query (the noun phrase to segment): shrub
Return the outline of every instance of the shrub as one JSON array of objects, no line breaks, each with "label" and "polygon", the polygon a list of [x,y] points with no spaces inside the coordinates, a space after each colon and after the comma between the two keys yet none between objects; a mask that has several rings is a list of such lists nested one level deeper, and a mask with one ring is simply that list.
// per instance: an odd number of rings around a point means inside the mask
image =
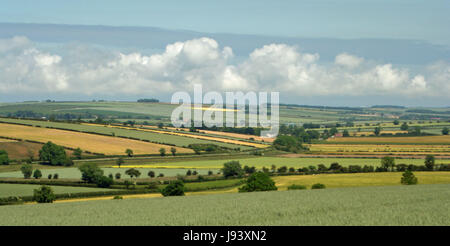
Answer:
[{"label": "shrub", "polygon": [[38,179],[42,177],[42,174],[40,170],[38,169],[36,169],[33,173],[33,177],[36,179]]},{"label": "shrub", "polygon": [[120,179],[121,177],[121,173],[116,173],[115,176],[116,179]]},{"label": "shrub", "polygon": [[160,150],[159,151],[161,156],[165,156],[166,152],[166,149],[164,148],[160,148]]},{"label": "shrub", "polygon": [[224,163],[224,167],[222,168],[223,176],[226,177],[241,177],[243,174],[243,172],[241,164],[240,165],[239,161],[231,161]]},{"label": "shrub", "polygon": [[149,170],[148,175],[150,178],[154,178],[155,176],[155,172],[154,171],[150,171]]},{"label": "shrub", "polygon": [[401,182],[401,184],[408,185],[414,185],[418,183],[418,179],[415,176],[410,170],[406,170],[402,175]]},{"label": "shrub", "polygon": [[58,179],[59,177],[58,173],[56,173],[53,175],[53,179]]},{"label": "shrub", "polygon": [[0,165],[9,165],[10,159],[9,161],[8,153],[4,150],[0,150]]},{"label": "shrub", "polygon": [[52,179],[52,174],[49,174],[48,177],[48,179]]},{"label": "shrub", "polygon": [[108,188],[113,184],[113,180],[112,177],[100,176],[96,178],[95,183],[96,183],[98,187],[103,188]]},{"label": "shrub", "polygon": [[195,175],[193,176],[198,175],[198,173],[195,169],[192,173],[192,175]]},{"label": "shrub", "polygon": [[113,197],[113,200],[122,200],[123,198],[124,197],[120,196],[117,195]]},{"label": "shrub", "polygon": [[277,190],[277,187],[275,186],[275,182],[271,179],[267,173],[259,172],[255,172],[257,173],[253,173],[247,180],[246,183],[243,187],[239,188],[239,192],[245,192],[264,191],[268,191]]},{"label": "shrub", "polygon": [[164,177],[164,175],[165,174],[161,173],[157,176],[160,177]]},{"label": "shrub", "polygon": [[78,148],[73,151],[73,155],[78,159],[82,159],[82,150],[79,148]]},{"label": "shrub", "polygon": [[307,187],[303,185],[298,185],[295,184],[291,185],[287,187],[289,191],[290,190],[300,190],[307,189]]},{"label": "shrub", "polygon": [[35,189],[34,191],[33,200],[39,203],[52,203],[55,199],[55,195],[53,192],[52,188],[48,186],[42,186],[38,189]]},{"label": "shrub", "polygon": [[181,180],[176,180],[165,187],[161,192],[163,196],[184,196],[185,189],[184,184]]},{"label": "shrub", "polygon": [[324,189],[327,187],[325,185],[320,183],[315,183],[317,184],[313,184],[311,188],[312,189]]},{"label": "shrub", "polygon": [[186,172],[186,176],[191,176],[192,175],[192,171],[190,169]]},{"label": "shrub", "polygon": [[213,171],[209,170],[208,173],[209,177],[211,175],[213,175]]},{"label": "shrub", "polygon": [[434,169],[435,163],[435,159],[433,155],[427,155],[424,163],[427,169],[431,171]]},{"label": "shrub", "polygon": [[23,164],[21,167],[21,171],[23,174],[25,179],[27,179],[31,177],[33,169],[31,164]]}]

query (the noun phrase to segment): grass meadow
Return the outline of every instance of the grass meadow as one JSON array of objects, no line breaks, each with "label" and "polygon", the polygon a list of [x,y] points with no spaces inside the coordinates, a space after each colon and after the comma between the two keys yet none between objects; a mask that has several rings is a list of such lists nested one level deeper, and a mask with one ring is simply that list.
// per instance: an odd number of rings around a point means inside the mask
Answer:
[{"label": "grass meadow", "polygon": [[437,184],[433,185],[367,187],[315,190],[305,190],[227,194],[215,194],[204,196],[170,197],[138,199],[112,200],[47,204],[5,206],[0,209],[0,225],[156,225],[220,225],[224,226],[243,225],[446,225],[450,225],[450,212],[448,204],[450,203],[450,184]]},{"label": "grass meadow", "polygon": [[[33,190],[41,187],[41,185],[21,184],[0,184],[0,198],[4,197],[15,196],[33,196]],[[110,191],[111,189],[96,188],[80,187],[58,186],[51,186],[55,194],[74,193],[94,192],[101,191]]]}]

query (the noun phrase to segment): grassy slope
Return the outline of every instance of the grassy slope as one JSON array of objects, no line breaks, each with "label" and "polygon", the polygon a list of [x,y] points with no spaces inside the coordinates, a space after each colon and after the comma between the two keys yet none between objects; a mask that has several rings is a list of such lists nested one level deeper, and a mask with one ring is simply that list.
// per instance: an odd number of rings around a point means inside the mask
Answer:
[{"label": "grassy slope", "polygon": [[[450,212],[449,207],[444,205],[450,203],[450,184],[444,185],[427,185],[353,188],[292,191],[227,194],[200,196],[115,200],[48,204],[5,206],[0,211],[0,225],[450,225]],[[113,216],[110,211],[115,211]]]}]

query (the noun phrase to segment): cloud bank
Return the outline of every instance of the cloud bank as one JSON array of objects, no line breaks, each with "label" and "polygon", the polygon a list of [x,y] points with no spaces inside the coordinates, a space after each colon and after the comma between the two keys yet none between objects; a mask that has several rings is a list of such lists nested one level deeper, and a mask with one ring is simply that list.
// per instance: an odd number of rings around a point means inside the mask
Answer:
[{"label": "cloud bank", "polygon": [[207,37],[168,44],[163,52],[150,55],[138,53],[125,53],[72,46],[67,52],[61,53],[44,51],[26,37],[15,37],[10,39],[0,39],[0,94],[41,93],[67,93],[81,95],[156,95],[184,90],[191,91],[195,83],[203,84],[204,90],[228,91],[274,91],[293,96],[327,96],[331,95],[350,96],[387,96],[409,97],[421,96],[450,98],[450,63],[442,61],[438,61],[422,69],[422,73],[414,73],[406,68],[397,67],[392,64],[381,64],[346,53],[341,53],[335,57],[334,63],[321,63],[320,54],[300,52],[300,47],[283,44],[270,44],[256,49],[243,59],[234,59],[232,47],[221,47],[217,41]]}]

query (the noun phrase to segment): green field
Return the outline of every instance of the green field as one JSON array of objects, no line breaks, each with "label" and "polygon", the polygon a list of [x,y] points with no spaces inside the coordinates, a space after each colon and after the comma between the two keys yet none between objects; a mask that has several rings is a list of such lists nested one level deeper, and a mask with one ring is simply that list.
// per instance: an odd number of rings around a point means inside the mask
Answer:
[{"label": "green field", "polygon": [[[48,175],[57,173],[60,179],[81,179],[81,173],[78,168],[72,168],[44,169],[41,170],[42,174],[42,179],[47,179]],[[141,176],[138,178],[148,178],[148,173],[150,170],[155,172],[155,175],[158,176],[161,172],[166,177],[181,175],[185,175],[188,169],[174,168],[175,169],[167,168],[135,168],[141,172]],[[122,179],[130,177],[125,174],[125,171],[129,169],[125,165],[124,168],[102,168],[104,171],[104,175],[120,173]],[[13,172],[0,172],[0,177],[7,178],[23,178],[23,174],[19,171],[15,171]],[[199,174],[203,175],[207,175],[209,170],[213,171],[215,175],[218,171],[218,169],[189,169],[192,171],[196,170]]]},{"label": "green field", "polygon": [[[40,185],[18,184],[0,184],[0,197],[19,196],[33,196],[33,189],[37,189],[42,186]],[[110,191],[113,189],[94,188],[80,187],[58,186],[51,186],[55,194],[74,193],[96,192],[101,191]]]},{"label": "green field", "polygon": [[242,225],[446,225],[450,225],[450,207],[445,205],[450,203],[450,184],[437,185],[394,186],[290,191],[224,194],[201,196],[175,197],[97,201],[48,204],[5,206],[0,209],[0,225],[155,225],[221,225],[225,226]]},{"label": "green field", "polygon": [[[205,160],[170,162],[154,163],[148,164],[142,163],[144,164],[129,165],[132,167],[137,167],[141,166],[147,168],[182,168],[215,169],[222,168],[225,162],[235,160],[240,162],[242,166],[248,165],[249,166],[254,166],[259,169],[263,167],[270,168],[272,164],[278,167],[284,166],[298,168],[303,167],[307,167],[311,165],[315,166],[322,164],[329,166],[332,163],[336,162],[343,166],[354,165],[362,165],[360,166],[368,165],[379,166],[381,161],[379,158],[300,158],[278,157],[257,157],[255,158],[246,158],[244,159],[240,158],[224,160]],[[424,159],[395,159],[396,164],[405,164],[424,165]],[[436,160],[436,164],[450,164],[450,159],[444,159],[442,160]]]}]

